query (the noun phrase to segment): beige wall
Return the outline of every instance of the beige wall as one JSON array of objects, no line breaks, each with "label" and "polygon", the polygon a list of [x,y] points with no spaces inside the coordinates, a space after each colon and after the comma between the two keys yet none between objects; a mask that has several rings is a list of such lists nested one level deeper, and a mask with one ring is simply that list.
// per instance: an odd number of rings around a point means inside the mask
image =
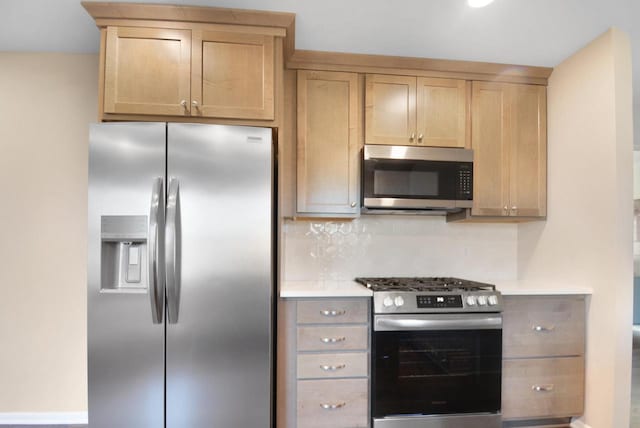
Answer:
[{"label": "beige wall", "polygon": [[0,53],[0,288],[0,412],[66,412],[85,411],[87,407],[86,351],[86,223],[88,123],[97,119],[97,92],[98,58],[94,55]]},{"label": "beige wall", "polygon": [[519,226],[518,270],[520,279],[549,279],[592,288],[593,292],[588,309],[586,407],[583,422],[594,428],[620,428],[629,426],[631,359],[632,291],[632,118],[630,46],[626,35],[615,29],[609,31],[555,68],[548,86],[548,216],[546,222]]}]

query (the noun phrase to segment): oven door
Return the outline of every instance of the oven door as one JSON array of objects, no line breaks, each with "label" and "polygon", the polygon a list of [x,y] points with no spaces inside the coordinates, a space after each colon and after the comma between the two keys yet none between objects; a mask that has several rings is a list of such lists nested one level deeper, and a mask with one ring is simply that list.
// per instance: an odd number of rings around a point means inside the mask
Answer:
[{"label": "oven door", "polygon": [[452,209],[472,206],[472,180],[473,168],[472,159],[473,155],[471,150],[443,148],[409,147],[398,146],[365,146],[363,169],[363,203],[366,208],[379,209],[420,209],[439,208]]},{"label": "oven door", "polygon": [[400,416],[413,417],[428,415],[499,413],[501,406],[502,324],[502,316],[497,313],[484,314],[393,315],[378,315],[374,317],[372,380],[372,417],[396,419]]}]

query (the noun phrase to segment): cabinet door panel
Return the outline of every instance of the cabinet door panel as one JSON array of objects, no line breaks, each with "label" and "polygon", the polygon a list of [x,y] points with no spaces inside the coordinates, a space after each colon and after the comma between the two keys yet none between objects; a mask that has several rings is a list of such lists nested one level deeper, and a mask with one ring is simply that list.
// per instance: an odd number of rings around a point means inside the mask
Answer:
[{"label": "cabinet door panel", "polygon": [[298,110],[297,211],[303,213],[357,215],[359,211],[359,199],[358,163],[359,148],[358,133],[359,119],[358,108],[359,102],[357,73],[318,72],[314,71],[298,71]]},{"label": "cabinet door panel", "polygon": [[504,419],[544,418],[574,416],[582,415],[584,408],[584,360],[581,356],[572,358],[552,358],[507,360],[503,361],[502,404],[502,415]]},{"label": "cabinet door panel", "polygon": [[[408,76],[366,75],[366,101],[365,140],[366,144],[379,144],[402,145],[417,144],[416,131],[416,77]],[[410,139],[413,134],[414,138]]]},{"label": "cabinet door panel", "polygon": [[508,211],[504,209],[509,203],[509,140],[508,131],[509,121],[508,94],[505,86],[497,83],[473,82],[472,95],[472,147],[474,151],[474,182],[472,215],[499,216],[508,215]]},{"label": "cabinet door panel", "polygon": [[297,382],[298,399],[297,404],[297,428],[365,428],[369,426],[368,419],[368,393],[369,387],[367,379],[339,379],[337,380],[302,380]]},{"label": "cabinet door panel", "polygon": [[583,297],[563,296],[504,296],[503,325],[503,358],[512,358],[564,356],[574,356],[583,355],[585,351],[585,303]]},{"label": "cabinet door panel", "polygon": [[524,216],[546,216],[546,88],[542,86],[526,85],[512,85],[511,90],[511,114],[510,177],[510,203],[511,215]]},{"label": "cabinet door panel", "polygon": [[190,114],[180,102],[190,103],[191,31],[185,30],[147,28],[108,27],[106,44],[104,109],[105,113],[174,115]]},{"label": "cabinet door panel", "polygon": [[464,80],[425,78],[420,77],[417,81],[417,127],[418,139],[418,143],[426,146],[449,147],[464,147],[466,139],[467,97],[466,84]]},{"label": "cabinet door panel", "polygon": [[274,116],[274,36],[221,32],[215,31],[195,31],[194,36],[193,52],[194,66],[192,77],[193,99],[199,104],[192,109],[192,115],[214,117],[273,120]]}]

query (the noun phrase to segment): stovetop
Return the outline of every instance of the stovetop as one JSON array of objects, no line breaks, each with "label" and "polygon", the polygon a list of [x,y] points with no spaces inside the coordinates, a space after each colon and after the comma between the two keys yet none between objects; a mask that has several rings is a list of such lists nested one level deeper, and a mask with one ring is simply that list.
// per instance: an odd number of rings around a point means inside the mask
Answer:
[{"label": "stovetop", "polygon": [[494,285],[452,277],[397,277],[369,278],[359,277],[354,280],[373,291],[373,304],[374,314],[447,313],[476,312],[502,312],[502,298],[500,293]]},{"label": "stovetop", "polygon": [[375,292],[384,291],[388,291],[421,292],[425,291],[434,292],[450,292],[473,291],[495,291],[495,285],[451,277],[383,277],[381,278],[356,278],[355,280]]}]

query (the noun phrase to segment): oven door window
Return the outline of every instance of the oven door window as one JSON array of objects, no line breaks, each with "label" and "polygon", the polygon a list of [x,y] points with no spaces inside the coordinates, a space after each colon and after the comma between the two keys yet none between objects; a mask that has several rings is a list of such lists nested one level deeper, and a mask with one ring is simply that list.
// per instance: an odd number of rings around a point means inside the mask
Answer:
[{"label": "oven door window", "polygon": [[365,160],[364,176],[365,184],[365,198],[433,199],[452,200],[456,199],[456,180],[458,171],[457,164],[451,162],[429,161],[417,161],[385,159]]},{"label": "oven door window", "polygon": [[398,331],[374,333],[373,371],[373,416],[378,418],[395,415],[425,415],[459,413],[499,412],[501,405],[501,394],[502,334],[501,330],[451,330],[447,331]]}]

